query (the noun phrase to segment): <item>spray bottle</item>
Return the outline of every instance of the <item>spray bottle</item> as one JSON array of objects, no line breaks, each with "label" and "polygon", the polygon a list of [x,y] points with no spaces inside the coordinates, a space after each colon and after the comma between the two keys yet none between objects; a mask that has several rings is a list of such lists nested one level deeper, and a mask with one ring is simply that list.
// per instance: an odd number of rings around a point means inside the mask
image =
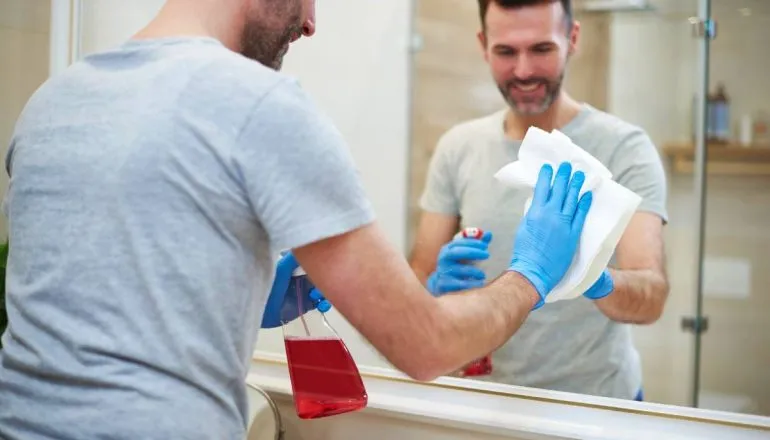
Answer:
[{"label": "spray bottle", "polygon": [[367,404],[368,396],[355,362],[341,338],[327,320],[325,313],[332,307],[314,287],[304,270],[300,266],[294,272],[287,291],[287,298],[292,294],[296,299],[296,305],[287,300],[288,308],[297,308],[288,311],[287,316],[299,316],[295,319],[282,319],[282,326],[296,413],[300,419],[316,419],[363,409]]},{"label": "spray bottle", "polygon": [[[487,355],[479,359],[478,359],[467,365],[461,370],[460,375],[462,377],[482,376],[491,374],[493,370],[491,355]],[[454,237],[455,239],[468,238],[478,239],[481,240],[484,235],[484,231],[482,229],[474,227],[466,227]]]}]

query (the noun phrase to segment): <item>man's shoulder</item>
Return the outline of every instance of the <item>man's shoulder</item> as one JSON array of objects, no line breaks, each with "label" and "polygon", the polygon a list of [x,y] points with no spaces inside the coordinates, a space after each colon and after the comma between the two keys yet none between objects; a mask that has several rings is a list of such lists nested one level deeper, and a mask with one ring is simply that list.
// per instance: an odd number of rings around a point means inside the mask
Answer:
[{"label": "man's shoulder", "polygon": [[584,110],[586,113],[586,117],[582,126],[583,131],[592,133],[616,141],[621,141],[627,138],[640,135],[647,136],[646,132],[642,127],[625,120],[620,117],[605,111],[598,109],[586,104]]},{"label": "man's shoulder", "polygon": [[302,131],[312,125],[316,129],[325,128],[331,122],[321,111],[315,102],[302,86],[296,77],[273,69],[231,51],[223,50],[211,55],[211,60],[199,69],[194,78],[194,89],[211,98],[206,105],[206,100],[196,99],[197,102],[205,106],[212,102],[226,103],[223,112],[231,115],[236,114],[253,123],[266,124],[271,127],[293,125],[294,129]]},{"label": "man's shoulder", "polygon": [[622,157],[639,155],[641,149],[650,153],[656,148],[648,133],[641,127],[610,113],[585,105],[584,109],[566,134],[572,138],[574,142],[605,163],[609,161],[616,161]]},{"label": "man's shoulder", "polygon": [[233,95],[252,98],[260,98],[276,92],[286,93],[292,89],[281,86],[288,84],[293,86],[296,82],[294,78],[225,48],[210,50],[205,64],[199,69],[197,76],[200,80],[208,82],[212,92],[216,92],[219,87],[227,88]]},{"label": "man's shoulder", "polygon": [[445,132],[440,138],[436,149],[448,153],[458,154],[471,148],[479,142],[487,142],[500,136],[503,129],[502,124],[504,111],[502,110],[491,114],[475,118],[461,122],[453,126]]},{"label": "man's shoulder", "polygon": [[583,109],[582,120],[578,121],[577,125],[574,130],[575,137],[580,138],[589,138],[597,143],[599,147],[603,148],[612,149],[621,148],[630,141],[641,140],[649,141],[649,137],[646,131],[641,126],[634,124],[608,112],[598,109],[586,104]]}]

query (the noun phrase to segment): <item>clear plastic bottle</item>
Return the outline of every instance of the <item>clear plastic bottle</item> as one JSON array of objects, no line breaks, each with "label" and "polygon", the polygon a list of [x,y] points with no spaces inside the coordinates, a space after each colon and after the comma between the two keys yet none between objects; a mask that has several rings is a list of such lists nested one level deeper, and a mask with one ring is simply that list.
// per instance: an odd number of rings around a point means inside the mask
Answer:
[{"label": "clear plastic bottle", "polygon": [[[282,326],[296,413],[300,419],[315,419],[355,411],[367,406],[368,396],[357,367],[345,344],[327,320],[325,314],[331,307],[317,292],[313,292],[314,286],[302,268],[298,268],[294,273],[288,288],[287,297],[282,315]],[[314,304],[317,308],[306,313]],[[308,304],[308,297],[313,304]]]},{"label": "clear plastic bottle", "polygon": [[[493,370],[492,359],[490,354],[476,360],[465,366],[460,372],[460,376],[465,377],[482,376],[491,374]],[[455,236],[455,239],[468,238],[482,239],[484,232],[482,229],[474,227],[465,228]]]},{"label": "clear plastic bottle", "polygon": [[717,91],[711,103],[713,106],[713,119],[714,129],[713,136],[716,142],[723,143],[729,142],[731,137],[730,100],[727,95],[724,84],[720,83],[717,86]]}]

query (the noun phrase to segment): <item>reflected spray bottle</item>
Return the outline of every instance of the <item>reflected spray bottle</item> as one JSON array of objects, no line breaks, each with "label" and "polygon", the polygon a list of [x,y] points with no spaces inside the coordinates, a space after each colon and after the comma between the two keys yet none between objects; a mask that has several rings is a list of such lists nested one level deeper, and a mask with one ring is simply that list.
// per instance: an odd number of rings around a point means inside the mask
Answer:
[{"label": "reflected spray bottle", "polygon": [[[491,374],[493,370],[491,354],[489,354],[472,362],[464,367],[460,372],[460,376],[465,377],[482,376]],[[454,239],[469,238],[482,239],[484,232],[482,229],[474,227],[466,227],[454,237]]]}]

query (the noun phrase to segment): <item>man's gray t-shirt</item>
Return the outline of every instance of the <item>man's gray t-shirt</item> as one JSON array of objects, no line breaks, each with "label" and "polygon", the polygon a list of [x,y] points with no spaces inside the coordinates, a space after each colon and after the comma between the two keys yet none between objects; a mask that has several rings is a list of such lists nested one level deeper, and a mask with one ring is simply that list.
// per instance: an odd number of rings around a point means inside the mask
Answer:
[{"label": "man's gray t-shirt", "polygon": [[[642,385],[639,355],[633,345],[630,326],[610,321],[589,299],[581,298],[549,304],[531,314],[515,335],[493,354],[493,374],[478,379],[510,384],[628,399],[634,398]],[[505,186],[492,177],[503,166],[516,160],[521,141],[513,141],[505,136],[503,129],[505,110],[489,116],[463,123],[449,130],[441,139],[431,160],[426,187],[421,199],[421,206],[425,211],[460,216],[462,227],[475,226],[493,233],[489,259],[478,264],[485,272],[488,280],[494,279],[509,267],[515,235],[526,200],[530,194],[526,191]],[[588,105],[584,105],[578,115],[560,130],[608,167],[617,182],[640,195],[644,199],[637,210],[655,213],[666,221],[666,183],[664,171],[656,148],[643,130]]]},{"label": "man's gray t-shirt", "polygon": [[17,124],[6,163],[11,178],[5,208],[9,217],[11,254],[7,278],[10,324],[0,352],[0,439],[242,439],[245,435],[247,404],[244,383],[279,252],[355,229],[375,219],[344,141],[293,80],[226,49],[216,40],[204,38],[172,38],[129,42],[113,50],[87,57],[42,86],[32,97]]}]

